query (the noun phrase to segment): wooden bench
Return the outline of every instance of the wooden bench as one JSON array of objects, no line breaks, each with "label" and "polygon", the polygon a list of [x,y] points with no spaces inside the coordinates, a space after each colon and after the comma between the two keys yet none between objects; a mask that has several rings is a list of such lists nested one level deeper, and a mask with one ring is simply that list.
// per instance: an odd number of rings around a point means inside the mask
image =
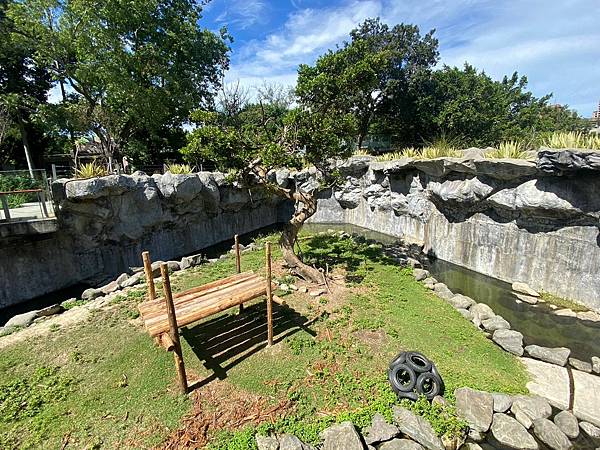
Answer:
[{"label": "wooden bench", "polygon": [[7,199],[7,195],[20,194],[36,193],[41,206],[43,215],[48,218],[49,216],[46,205],[45,193],[43,189],[23,189],[25,190],[4,191],[0,191],[0,202],[2,203],[5,219],[9,223],[11,220],[10,211]]},{"label": "wooden bench", "polygon": [[241,273],[241,265],[238,235],[235,239],[236,269],[237,274],[172,295],[168,266],[165,262],[160,266],[163,285],[164,296],[156,299],[156,294],[150,257],[147,251],[142,254],[148,291],[148,300],[137,305],[147,332],[156,339],[156,343],[169,351],[173,351],[180,389],[185,393],[188,389],[187,380],[179,336],[180,328],[238,305],[242,309],[244,303],[266,295],[267,315],[268,346],[273,344],[272,306],[274,286],[271,277],[271,243],[266,243],[266,279],[250,271]]}]

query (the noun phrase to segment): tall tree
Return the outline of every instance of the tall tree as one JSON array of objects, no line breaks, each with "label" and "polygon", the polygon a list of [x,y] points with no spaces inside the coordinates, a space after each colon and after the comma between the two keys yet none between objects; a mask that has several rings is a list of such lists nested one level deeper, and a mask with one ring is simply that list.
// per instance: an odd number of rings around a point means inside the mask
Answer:
[{"label": "tall tree", "polygon": [[344,113],[352,113],[356,118],[358,125],[357,146],[361,146],[373,120],[386,112],[392,105],[401,109],[409,98],[412,85],[418,80],[427,75],[438,59],[438,41],[433,37],[434,29],[422,37],[417,26],[404,24],[395,25],[392,29],[377,18],[367,20],[351,32],[351,40],[335,51],[329,51],[318,59],[314,66],[303,65],[299,66],[297,94],[301,103],[320,110],[334,110]]},{"label": "tall tree", "polygon": [[219,35],[198,26],[201,15],[201,5],[192,0],[28,0],[11,5],[8,13],[15,25],[15,32],[23,42],[36,46],[35,59],[49,69],[61,88],[65,106],[77,105],[69,111],[80,116],[75,120],[85,123],[87,129],[97,135],[107,156],[126,150],[127,144],[137,135],[144,133],[157,133],[164,127],[181,127],[192,109],[210,104],[228,63],[228,37],[225,30]]},{"label": "tall tree", "polygon": [[354,118],[350,115],[331,114],[299,108],[282,111],[281,104],[260,104],[248,105],[239,114],[243,119],[238,120],[223,113],[196,110],[192,117],[197,126],[188,136],[188,144],[181,150],[184,156],[191,164],[203,159],[214,161],[220,170],[227,171],[240,183],[246,186],[259,185],[280,196],[293,202],[295,206],[295,212],[285,227],[280,242],[285,260],[290,269],[305,279],[316,282],[323,282],[323,274],[316,269],[303,263],[295,253],[294,246],[303,223],[316,212],[317,205],[315,194],[321,185],[312,183],[306,185],[278,183],[274,171],[279,168],[296,169],[311,165],[315,167],[322,183],[335,183],[335,168],[331,163],[331,158],[342,158],[351,155],[352,139],[355,132]]}]

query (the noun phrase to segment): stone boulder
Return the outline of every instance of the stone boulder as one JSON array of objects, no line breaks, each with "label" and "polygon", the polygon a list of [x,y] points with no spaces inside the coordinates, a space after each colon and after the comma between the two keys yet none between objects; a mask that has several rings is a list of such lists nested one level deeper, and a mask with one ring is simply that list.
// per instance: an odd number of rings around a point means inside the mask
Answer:
[{"label": "stone boulder", "polygon": [[538,153],[537,168],[541,171],[545,173],[557,175],[563,175],[573,173],[582,170],[596,171],[600,170],[600,154],[596,151],[580,149],[559,149],[541,148]]},{"label": "stone boulder", "polygon": [[593,438],[600,438],[600,428],[588,422],[582,421],[579,425],[581,429],[582,430],[589,436]]},{"label": "stone boulder", "polygon": [[474,301],[474,300],[467,296],[460,294],[456,294],[451,298],[447,301],[453,306],[458,309],[468,309],[477,302]]},{"label": "stone boulder", "polygon": [[9,319],[4,326],[5,328],[16,327],[26,327],[30,325],[38,316],[38,311],[32,311],[25,313],[16,315]]},{"label": "stone boulder", "polygon": [[568,361],[570,366],[577,370],[588,373],[592,373],[592,365],[590,362],[584,361],[574,358],[569,358]]},{"label": "stone boulder", "polygon": [[284,434],[279,437],[279,450],[306,450],[306,446],[300,439],[293,435],[288,434]]},{"label": "stone boulder", "polygon": [[454,296],[454,293],[443,283],[437,283],[433,286],[433,290],[436,295],[443,299],[448,300]]},{"label": "stone boulder", "polygon": [[482,322],[495,316],[495,314],[491,308],[487,305],[483,303],[477,303],[470,308],[470,311],[473,316],[473,321],[476,326],[481,326]]},{"label": "stone boulder", "polygon": [[509,410],[512,405],[513,400],[511,396],[501,393],[492,393],[493,401],[493,406],[494,412],[498,412],[503,413]]},{"label": "stone boulder", "polygon": [[537,291],[531,288],[527,283],[519,282],[516,282],[512,283],[512,290],[520,294],[523,294],[534,297],[539,297],[540,295]]},{"label": "stone boulder", "polygon": [[365,442],[371,445],[390,440],[399,434],[399,428],[392,424],[389,424],[381,414],[376,413],[372,420],[372,424],[364,430]]},{"label": "stone boulder", "polygon": [[429,273],[428,271],[423,269],[416,268],[414,269],[413,270],[413,274],[415,278],[416,281],[422,281],[426,279],[429,275]]},{"label": "stone boulder", "polygon": [[457,204],[467,204],[472,205],[486,198],[494,189],[494,187],[481,181],[477,177],[460,180],[445,180],[442,182],[433,181],[428,184],[427,188],[431,195],[443,202],[449,202]]},{"label": "stone boulder", "polygon": [[544,347],[535,345],[530,345],[525,347],[527,354],[533,358],[561,366],[565,366],[571,351],[567,348],[563,347],[553,348]]},{"label": "stone boulder", "polygon": [[507,159],[497,159],[483,158],[473,160],[476,172],[478,175],[486,175],[492,178],[500,180],[516,180],[524,178],[529,178],[537,174],[538,170],[537,170],[535,162],[525,160]]},{"label": "stone boulder", "polygon": [[592,364],[592,371],[597,374],[600,374],[600,358],[596,356],[594,356],[591,358]]},{"label": "stone boulder", "polygon": [[101,290],[92,288],[88,288],[83,292],[81,296],[82,300],[86,300],[87,301],[92,300],[98,297],[103,295],[103,293]]},{"label": "stone boulder", "polygon": [[524,352],[523,347],[523,335],[519,332],[512,330],[499,329],[493,333],[492,340],[505,350],[513,354],[518,356],[522,356]]},{"label": "stone boulder", "polygon": [[394,406],[393,409],[394,423],[399,427],[400,431],[413,440],[417,442],[429,450],[444,450],[443,444],[440,438],[437,436],[430,423],[425,419],[400,406]]},{"label": "stone boulder", "polygon": [[407,439],[394,439],[384,443],[378,446],[378,450],[422,450],[423,446],[411,440]]},{"label": "stone boulder", "polygon": [[505,320],[501,315],[497,315],[493,317],[482,321],[482,325],[484,329],[491,332],[502,329],[510,329],[510,325],[509,322]]},{"label": "stone boulder", "polygon": [[279,450],[279,444],[278,440],[274,437],[270,436],[266,436],[256,435],[256,442],[258,450]]},{"label": "stone boulder", "polygon": [[321,434],[323,441],[322,450],[363,450],[363,445],[360,437],[354,426],[351,422],[347,421],[332,426],[324,430]]},{"label": "stone boulder", "polygon": [[481,432],[487,432],[492,422],[494,404],[492,395],[488,393],[471,389],[466,387],[455,390],[456,404],[456,408],[457,414],[468,422],[471,428]]},{"label": "stone boulder", "polygon": [[521,294],[514,293],[515,297],[519,300],[526,303],[531,304],[533,305],[538,303],[539,302],[539,298],[532,296]]},{"label": "stone boulder", "polygon": [[512,413],[516,415],[520,413],[524,414],[533,421],[550,417],[552,410],[551,406],[546,399],[540,396],[517,396],[513,399],[513,403],[511,409]]},{"label": "stone boulder", "polygon": [[533,450],[537,450],[539,447],[536,441],[518,421],[508,415],[501,413],[496,413],[493,417],[491,428],[493,437],[502,445],[511,449]]},{"label": "stone boulder", "polygon": [[551,449],[556,450],[569,450],[572,446],[567,436],[562,432],[558,426],[548,419],[538,419],[533,422],[533,430],[536,437]]},{"label": "stone boulder", "polygon": [[554,422],[563,433],[569,438],[574,439],[578,437],[579,433],[579,427],[577,419],[571,412],[567,411],[560,411],[554,418]]}]

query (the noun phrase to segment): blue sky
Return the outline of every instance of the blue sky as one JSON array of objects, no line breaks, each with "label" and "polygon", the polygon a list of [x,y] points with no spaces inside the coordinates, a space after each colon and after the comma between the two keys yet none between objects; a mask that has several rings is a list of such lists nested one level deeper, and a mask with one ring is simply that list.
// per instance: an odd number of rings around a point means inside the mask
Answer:
[{"label": "blue sky", "polygon": [[402,22],[417,24],[423,33],[435,27],[440,44],[441,63],[461,66],[466,60],[496,79],[516,71],[528,77],[530,90],[539,96],[550,92],[554,94],[552,102],[567,104],[588,118],[600,100],[600,0],[374,0],[338,0],[332,1],[302,0],[214,0],[205,7],[202,25],[215,30],[225,24],[233,38],[231,67],[225,82],[239,81],[245,86],[259,85],[263,80],[291,85],[295,84],[297,67],[301,63],[313,63],[319,55],[347,39],[349,31],[366,18],[379,16],[390,25]]}]

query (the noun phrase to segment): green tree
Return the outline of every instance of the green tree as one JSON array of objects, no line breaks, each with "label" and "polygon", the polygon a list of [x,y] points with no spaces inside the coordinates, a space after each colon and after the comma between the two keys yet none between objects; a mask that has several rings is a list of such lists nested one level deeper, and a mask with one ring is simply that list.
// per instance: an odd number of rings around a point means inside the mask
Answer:
[{"label": "green tree", "polygon": [[8,13],[15,25],[15,34],[24,42],[35,47],[35,61],[50,71],[63,92],[63,105],[67,110],[67,124],[84,124],[83,130],[97,135],[107,156],[126,151],[129,143],[137,136],[158,134],[166,127],[181,127],[193,108],[210,106],[213,96],[228,65],[228,36],[224,30],[218,35],[199,26],[201,15],[201,5],[192,0],[28,0],[11,5]]},{"label": "green tree", "polygon": [[351,40],[335,51],[329,51],[318,59],[314,66],[300,65],[298,72],[297,94],[301,103],[320,110],[333,110],[343,113],[352,113],[356,118],[358,125],[358,134],[357,143],[360,148],[372,122],[393,110],[399,111],[412,99],[411,93],[414,84],[428,75],[438,58],[438,41],[433,37],[434,29],[422,37],[417,26],[404,24],[395,25],[392,29],[377,18],[367,20],[351,32]]},{"label": "green tree", "polygon": [[[304,264],[295,253],[294,248],[298,233],[306,220],[316,212],[317,206],[315,194],[318,189],[336,180],[335,168],[331,158],[343,158],[351,155],[353,135],[356,131],[354,118],[350,115],[328,114],[324,112],[298,108],[291,110],[282,110],[281,104],[259,104],[247,105],[239,114],[240,118],[221,113],[200,110],[193,113],[191,118],[198,126],[188,135],[188,143],[182,150],[185,159],[193,164],[201,160],[210,160],[215,162],[219,170],[228,171],[233,179],[246,186],[259,185],[295,204],[295,212],[284,228],[280,242],[286,263],[297,274],[305,279],[321,283],[324,275],[314,268]],[[305,185],[278,183],[275,174],[276,169],[300,169],[307,166],[315,166],[322,184],[309,183]]]}]

